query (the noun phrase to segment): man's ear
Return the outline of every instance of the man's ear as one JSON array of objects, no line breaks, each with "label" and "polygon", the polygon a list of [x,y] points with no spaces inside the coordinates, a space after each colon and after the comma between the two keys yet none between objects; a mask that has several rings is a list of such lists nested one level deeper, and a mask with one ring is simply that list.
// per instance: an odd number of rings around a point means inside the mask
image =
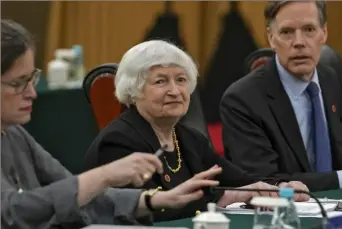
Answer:
[{"label": "man's ear", "polygon": [[323,34],[321,42],[322,45],[326,43],[328,36],[328,32],[327,23],[324,23],[326,24],[322,27],[323,33]]},{"label": "man's ear", "polygon": [[272,49],[274,49],[274,36],[272,31],[270,27],[267,27],[267,37],[269,44]]},{"label": "man's ear", "polygon": [[268,43],[273,50],[274,46],[274,40],[273,42],[274,36],[272,32],[270,27],[267,27],[267,37]]}]

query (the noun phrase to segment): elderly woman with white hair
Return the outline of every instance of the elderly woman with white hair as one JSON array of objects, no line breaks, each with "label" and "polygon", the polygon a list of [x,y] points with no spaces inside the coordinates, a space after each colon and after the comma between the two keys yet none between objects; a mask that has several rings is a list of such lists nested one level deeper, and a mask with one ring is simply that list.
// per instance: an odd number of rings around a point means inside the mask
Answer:
[{"label": "elderly woman with white hair", "polygon": [[[143,187],[167,190],[171,189],[192,177],[196,174],[216,165],[223,168],[223,172],[216,177],[222,186],[238,187],[245,186],[252,188],[278,188],[274,186],[281,180],[268,180],[269,183],[257,182],[262,180],[251,176],[214,152],[207,138],[192,128],[183,125],[178,122],[187,112],[190,100],[190,96],[196,87],[198,72],[196,65],[190,56],[176,46],[162,40],[152,40],[136,45],[125,53],[119,65],[115,80],[116,89],[115,94],[120,102],[127,105],[128,109],[101,131],[89,149],[86,159],[86,168],[89,169],[120,159],[137,151],[153,153],[165,145],[164,153],[161,157],[164,168],[163,174],[144,174],[143,178],[147,181]],[[250,200],[254,195],[274,195],[274,193],[262,192],[247,192],[225,191],[226,192],[208,193],[199,200],[189,204],[181,210],[163,209],[165,210],[155,209],[154,220],[162,221],[194,216],[196,211],[205,209],[208,202],[216,201],[219,206],[223,207],[234,202],[241,202]],[[280,183],[298,188],[306,189],[305,185],[299,182]],[[299,196],[298,199],[307,199],[307,197]]]}]

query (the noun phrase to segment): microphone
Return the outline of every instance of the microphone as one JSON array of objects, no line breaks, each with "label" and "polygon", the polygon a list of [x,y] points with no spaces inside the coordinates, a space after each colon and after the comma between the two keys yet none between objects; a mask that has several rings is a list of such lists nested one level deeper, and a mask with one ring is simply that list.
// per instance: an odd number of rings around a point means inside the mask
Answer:
[{"label": "microphone", "polygon": [[[240,188],[228,187],[219,186],[215,187],[210,187],[211,193],[215,193],[215,190],[233,191],[250,192],[273,192],[280,193],[282,189],[283,190],[287,189],[291,189],[291,188],[268,189],[262,189],[244,188]],[[295,192],[293,193],[301,194],[305,194],[309,196],[315,200],[319,206],[321,215],[322,215],[322,228],[325,229],[327,228],[329,218],[328,220],[328,218],[327,213],[322,204],[319,200],[313,193],[306,191],[294,189],[292,189]],[[317,228],[318,229],[318,227],[315,227],[315,229]]]}]

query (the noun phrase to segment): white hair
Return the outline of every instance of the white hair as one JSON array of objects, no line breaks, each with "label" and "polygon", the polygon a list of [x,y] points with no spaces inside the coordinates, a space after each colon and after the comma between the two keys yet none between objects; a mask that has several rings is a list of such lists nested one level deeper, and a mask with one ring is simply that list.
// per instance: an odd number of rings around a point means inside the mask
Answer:
[{"label": "white hair", "polygon": [[154,66],[163,65],[175,65],[183,68],[187,76],[188,76],[190,93],[194,91],[197,83],[198,71],[197,67],[192,58],[185,52],[173,44],[160,40],[151,40],[138,44],[127,51],[123,56],[120,62],[115,78],[115,94],[120,103],[126,104],[128,106],[134,102],[133,99],[139,96],[142,89],[146,81],[148,71]]}]

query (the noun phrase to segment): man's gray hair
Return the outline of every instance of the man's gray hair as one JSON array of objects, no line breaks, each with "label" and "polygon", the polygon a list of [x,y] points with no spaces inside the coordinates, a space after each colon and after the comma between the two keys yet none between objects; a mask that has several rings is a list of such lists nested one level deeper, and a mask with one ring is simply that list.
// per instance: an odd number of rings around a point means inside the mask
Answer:
[{"label": "man's gray hair", "polygon": [[[283,1],[269,1],[265,8],[264,12],[264,16],[266,20],[266,26],[269,27],[270,25],[274,20],[280,9],[284,7],[286,5],[294,1],[285,0]],[[326,4],[325,0],[318,0],[314,1],[318,10],[319,21],[321,26],[323,27],[326,23],[327,21]]]},{"label": "man's gray hair", "polygon": [[190,93],[194,91],[197,83],[198,71],[197,67],[192,58],[185,52],[176,46],[168,42],[161,40],[151,40],[138,44],[127,51],[123,56],[120,62],[115,79],[115,95],[120,102],[128,106],[134,103],[134,98],[139,97],[148,75],[148,71],[155,66],[164,66],[175,65],[184,69],[189,81]]}]

